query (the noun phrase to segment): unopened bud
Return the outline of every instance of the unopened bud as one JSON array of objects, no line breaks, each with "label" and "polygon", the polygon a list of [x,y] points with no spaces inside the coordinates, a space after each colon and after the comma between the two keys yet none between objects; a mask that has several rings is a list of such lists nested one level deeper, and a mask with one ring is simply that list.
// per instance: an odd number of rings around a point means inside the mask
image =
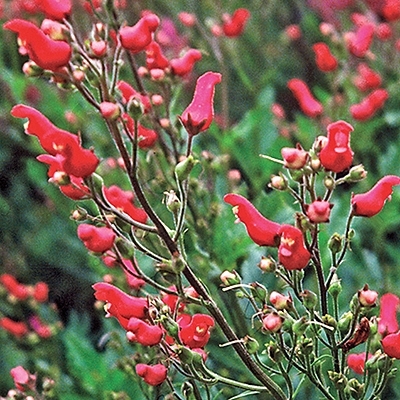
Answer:
[{"label": "unopened bud", "polygon": [[168,210],[172,212],[174,215],[179,212],[181,205],[181,203],[175,192],[176,191],[171,190],[168,192],[164,192],[165,196],[165,204]]},{"label": "unopened bud", "polygon": [[190,155],[176,165],[175,170],[176,175],[179,180],[179,181],[183,181],[187,179],[189,175],[193,168],[199,161],[194,159],[195,158],[191,155]]},{"label": "unopened bud", "polygon": [[119,105],[115,103],[111,102],[104,102],[100,103],[100,112],[103,117],[107,119],[115,120],[116,119],[120,116],[121,112]]},{"label": "unopened bud", "polygon": [[263,272],[275,272],[277,266],[275,261],[270,257],[265,257],[263,256],[258,266]]},{"label": "unopened bud", "polygon": [[227,270],[226,270],[222,272],[220,276],[220,279],[224,286],[230,286],[234,285],[239,284],[241,280],[239,274],[235,271],[233,270],[232,272]]},{"label": "unopened bud", "polygon": [[88,214],[86,210],[80,207],[79,207],[73,211],[70,218],[76,221],[82,221],[87,219]]},{"label": "unopened bud", "polygon": [[160,319],[160,322],[166,331],[168,335],[175,339],[179,339],[178,335],[179,333],[179,326],[177,322],[173,320],[170,316],[166,315],[162,315]]},{"label": "unopened bud", "polygon": [[278,332],[281,329],[283,321],[282,317],[277,313],[273,312],[268,314],[262,319],[263,328],[267,331],[274,333]]},{"label": "unopened bud", "polygon": [[258,300],[264,304],[266,301],[266,300],[268,293],[267,289],[264,286],[257,282],[254,282],[250,284],[250,285],[252,289],[252,293],[255,299]]},{"label": "unopened bud", "polygon": [[278,310],[284,310],[284,309],[288,310],[292,309],[293,305],[292,303],[292,299],[290,295],[287,296],[275,291],[274,291],[270,293],[269,299],[270,303]]},{"label": "unopened bud", "polygon": [[333,190],[335,187],[335,183],[334,179],[330,176],[325,176],[324,180],[323,181],[324,185],[327,190]]},{"label": "unopened bud", "polygon": [[299,294],[303,300],[303,304],[308,310],[312,310],[316,307],[318,300],[318,299],[317,295],[313,292],[309,290],[305,290]]},{"label": "unopened bud", "polygon": [[346,387],[347,383],[347,378],[341,373],[340,373],[333,371],[328,371],[328,375],[330,380],[332,381],[334,385],[337,389],[342,390]]},{"label": "unopened bud", "polygon": [[365,385],[359,382],[356,378],[353,378],[348,381],[347,388],[353,398],[357,400],[362,398],[363,397],[364,389]]},{"label": "unopened bud", "polygon": [[308,327],[309,324],[307,319],[304,315],[303,317],[293,323],[292,328],[293,332],[298,336],[302,336]]},{"label": "unopened bud", "polygon": [[338,327],[341,333],[347,333],[350,327],[353,317],[353,313],[349,311],[348,311],[339,318],[338,323]]},{"label": "unopened bud", "polygon": [[322,322],[326,325],[332,327],[336,329],[337,325],[337,322],[334,317],[328,314],[327,314],[322,317]]},{"label": "unopened bud", "polygon": [[328,289],[328,293],[334,298],[337,298],[341,292],[342,291],[342,287],[341,282],[336,273],[334,273],[331,283]]},{"label": "unopened bud", "polygon": [[134,256],[135,250],[135,248],[133,244],[125,239],[117,238],[115,242],[115,244],[121,254],[121,256],[125,259],[129,259]]},{"label": "unopened bud", "polygon": [[361,306],[366,307],[372,307],[376,306],[376,301],[378,297],[378,293],[376,291],[370,290],[367,284],[366,284],[363,289],[358,291],[358,299]]},{"label": "unopened bud", "polygon": [[366,178],[367,174],[367,172],[362,164],[360,164],[351,168],[348,174],[345,179],[348,182],[357,182],[362,180]]},{"label": "unopened bud", "polygon": [[63,186],[67,185],[71,183],[69,175],[63,171],[55,171],[53,175],[49,180],[49,182],[54,184],[58,186]]},{"label": "unopened bud", "polygon": [[300,354],[305,355],[310,355],[312,352],[314,347],[314,343],[312,338],[309,338],[303,337],[297,347],[297,350]]},{"label": "unopened bud", "polygon": [[283,174],[278,174],[280,175],[272,175],[271,178],[270,183],[268,186],[276,190],[283,191],[284,191],[288,188],[288,184],[287,179]]},{"label": "unopened bud", "polygon": [[277,344],[278,343],[272,342],[270,342],[267,346],[266,344],[267,350],[267,352],[271,360],[277,363],[282,361],[283,357],[282,353]]},{"label": "unopened bud", "polygon": [[257,340],[247,335],[243,338],[243,340],[244,344],[249,354],[256,354],[259,348],[259,344]]},{"label": "unopened bud", "polygon": [[330,238],[328,242],[328,247],[332,254],[336,254],[340,252],[342,249],[342,238],[340,234],[338,233],[334,233]]}]

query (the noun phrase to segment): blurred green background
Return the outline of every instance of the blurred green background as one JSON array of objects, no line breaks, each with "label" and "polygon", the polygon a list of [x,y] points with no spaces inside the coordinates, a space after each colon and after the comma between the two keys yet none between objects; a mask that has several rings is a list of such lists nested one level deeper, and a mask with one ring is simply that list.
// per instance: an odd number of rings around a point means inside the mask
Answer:
[{"label": "blurred green background", "polygon": [[[271,191],[267,186],[270,175],[279,171],[278,165],[260,158],[259,153],[280,158],[280,149],[300,142],[307,149],[318,135],[324,135],[319,123],[302,115],[286,86],[288,80],[296,76],[307,81],[320,101],[327,105],[332,94],[330,79],[315,69],[311,44],[324,39],[319,30],[320,16],[303,1],[252,0],[244,4],[252,13],[243,35],[234,39],[222,38],[219,43],[222,59],[218,60],[209,45],[197,30],[183,27],[176,18],[179,11],[192,11],[206,28],[224,12],[231,13],[244,3],[240,1],[212,1],[160,2],[155,0],[138,2],[130,11],[130,21],[136,21],[139,8],[151,9],[162,18],[171,20],[190,46],[204,50],[203,60],[196,66],[196,76],[207,70],[223,71],[229,102],[229,126],[223,130],[214,125],[209,132],[196,138],[195,153],[209,152],[207,159],[203,158],[196,201],[200,218],[195,224],[193,236],[198,235],[198,243],[188,234],[188,253],[197,266],[199,278],[213,280],[215,296],[219,297],[235,328],[246,333],[246,327],[234,326],[237,309],[225,306],[236,301],[234,297],[220,292],[218,277],[222,270],[235,268],[247,283],[257,280],[275,289],[276,280],[261,274],[256,266],[265,251],[252,243],[241,225],[234,225],[230,207],[222,203],[223,195],[233,189],[244,194],[271,220],[290,223],[295,210],[292,198],[284,193]],[[68,218],[77,204],[61,195],[57,188],[47,182],[46,167],[34,160],[41,150],[35,138],[23,134],[22,122],[9,116],[12,106],[19,103],[31,105],[45,114],[55,125],[67,130],[88,134],[86,145],[94,145],[97,153],[104,157],[115,153],[108,143],[106,129],[98,115],[75,93],[59,89],[43,79],[25,77],[21,70],[23,59],[18,53],[15,35],[0,30],[0,216],[0,272],[12,273],[23,283],[47,282],[50,287],[50,300],[56,304],[65,329],[44,344],[22,345],[0,330],[0,394],[4,396],[12,384],[8,371],[18,363],[43,375],[49,374],[59,381],[59,399],[103,399],[112,391],[124,391],[133,399],[139,399],[137,382],[116,368],[117,356],[126,350],[121,339],[121,347],[109,350],[99,349],[99,339],[110,330],[119,331],[117,322],[103,319],[104,312],[95,310],[91,285],[109,271],[99,260],[89,255],[76,236],[76,224]],[[390,51],[376,43],[373,67],[381,73],[390,98],[383,110],[368,122],[352,121],[347,107],[332,110],[332,119],[344,119],[355,126],[352,142],[356,163],[363,163],[368,172],[366,180],[354,186],[343,186],[336,194],[331,222],[324,233],[324,240],[337,231],[342,234],[352,192],[366,192],[382,175],[397,174],[400,157],[400,98],[398,91],[399,74],[395,63],[387,63]],[[379,293],[392,292],[399,294],[400,270],[399,266],[400,194],[395,190],[392,201],[380,214],[371,219],[357,219],[353,225],[357,233],[340,274],[344,288],[343,305],[366,283]],[[294,134],[285,138],[279,133],[270,110],[276,100],[283,105]],[[217,344],[222,339],[216,333],[210,346],[211,362],[222,371],[234,368]],[[347,105],[360,99],[348,79],[341,89]],[[175,110],[178,115],[190,100],[192,90],[182,90],[176,100]],[[301,39],[290,41],[283,31],[291,24],[298,24],[302,32]],[[348,9],[337,13],[343,27],[350,26]],[[241,171],[240,183],[229,181],[227,172],[233,169]],[[399,378],[392,382],[384,399],[396,398],[391,390],[400,384]],[[216,110],[221,112],[222,92],[217,87]],[[354,10],[365,10],[365,4],[355,2]],[[73,113],[77,120],[68,122],[67,112]],[[302,399],[310,395],[305,388]],[[219,398],[229,398],[224,392]]]}]

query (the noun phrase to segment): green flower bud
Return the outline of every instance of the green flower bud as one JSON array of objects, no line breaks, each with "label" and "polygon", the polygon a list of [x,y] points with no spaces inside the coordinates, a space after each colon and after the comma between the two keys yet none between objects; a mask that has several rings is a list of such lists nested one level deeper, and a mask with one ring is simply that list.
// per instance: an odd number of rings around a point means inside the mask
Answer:
[{"label": "green flower bud", "polygon": [[298,353],[304,355],[310,355],[313,351],[314,346],[314,342],[312,338],[309,338],[303,337],[299,344],[298,343],[297,349]]},{"label": "green flower bud", "polygon": [[348,381],[348,382],[346,390],[347,390],[354,399],[361,399],[363,395],[365,385],[360,383],[356,378],[353,378]]},{"label": "green flower bud", "polygon": [[102,177],[99,175],[95,173],[94,172],[91,176],[93,184],[94,187],[96,192],[102,194],[102,189],[104,185],[104,181]]},{"label": "green flower bud", "polygon": [[244,344],[249,354],[256,354],[259,349],[259,344],[257,340],[247,335],[243,338]]},{"label": "green flower bud", "polygon": [[160,322],[166,331],[168,335],[177,340],[179,340],[179,326],[177,322],[172,319],[169,315],[168,315],[163,314],[160,318]]},{"label": "green flower bud", "polygon": [[142,103],[139,99],[134,96],[129,100],[129,101],[127,105],[127,111],[130,116],[136,121],[140,119],[144,112],[143,104]]},{"label": "green flower bud", "polygon": [[328,247],[332,254],[336,254],[340,252],[342,249],[342,237],[340,234],[336,233],[334,233],[330,238],[328,242]]},{"label": "green flower bud", "polygon": [[135,250],[134,244],[120,237],[118,237],[115,242],[116,247],[117,247],[121,254],[123,258],[128,259],[132,258],[134,256]]},{"label": "green flower bud", "polygon": [[341,373],[336,372],[332,371],[328,371],[328,375],[330,380],[332,381],[334,385],[337,389],[341,390],[345,389],[345,388],[347,384],[347,378]]},{"label": "green flower bud", "polygon": [[286,191],[288,188],[288,182],[286,177],[281,173],[278,174],[280,175],[272,175],[271,178],[270,183],[267,185],[271,188],[280,191]]},{"label": "green flower bud", "polygon": [[182,161],[177,164],[175,168],[175,173],[179,181],[183,181],[187,179],[189,175],[193,168],[199,161],[194,159],[195,158],[191,154]]},{"label": "green flower bud", "polygon": [[308,327],[309,323],[309,322],[305,316],[303,316],[298,320],[293,323],[292,328],[294,333],[298,336],[302,336],[305,332]]},{"label": "green flower bud", "polygon": [[249,285],[252,287],[252,293],[255,299],[258,300],[264,304],[265,303],[267,299],[268,293],[267,289],[262,285],[257,282],[254,282]]},{"label": "green flower bud", "polygon": [[264,272],[275,272],[277,264],[276,263],[271,257],[264,257],[264,255],[261,259],[260,263],[257,266]]},{"label": "green flower bud", "polygon": [[314,310],[318,302],[318,299],[317,295],[313,292],[309,290],[305,290],[299,294],[301,296],[303,300],[303,305],[309,310]]},{"label": "green flower bud", "polygon": [[351,323],[353,318],[353,313],[350,311],[348,311],[339,318],[338,324],[337,326],[341,333],[347,333],[350,328]]},{"label": "green flower bud", "polygon": [[342,290],[341,280],[338,277],[336,273],[334,273],[330,286],[328,288],[328,292],[333,298],[337,298],[341,292]]},{"label": "green flower bud", "polygon": [[334,179],[330,176],[325,176],[324,180],[323,182],[325,187],[329,190],[333,190],[335,187],[335,183]]},{"label": "green flower bud", "polygon": [[188,348],[184,346],[180,346],[176,353],[177,353],[178,356],[180,360],[183,364],[191,364],[193,361],[193,352]]},{"label": "green flower bud", "polygon": [[328,314],[327,314],[322,317],[322,322],[326,325],[332,327],[336,329],[337,325],[337,322],[334,317]]},{"label": "green flower bud", "polygon": [[281,351],[276,342],[270,342],[270,343],[265,345],[267,348],[267,353],[271,360],[277,363],[281,362],[283,358],[282,352]]},{"label": "green flower bud", "polygon": [[168,192],[164,192],[165,198],[165,204],[168,210],[172,212],[175,216],[179,211],[181,206],[181,202],[179,198],[177,196],[175,192],[176,191],[171,190]]},{"label": "green flower bud", "polygon": [[346,182],[357,182],[362,180],[366,178],[367,174],[367,172],[362,164],[358,164],[360,165],[353,166],[350,170],[348,174],[345,178]]}]

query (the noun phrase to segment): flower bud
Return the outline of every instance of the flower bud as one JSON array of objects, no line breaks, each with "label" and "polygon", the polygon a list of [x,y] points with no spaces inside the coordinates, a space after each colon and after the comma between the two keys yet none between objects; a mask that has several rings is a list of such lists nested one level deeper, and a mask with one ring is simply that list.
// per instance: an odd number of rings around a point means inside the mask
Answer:
[{"label": "flower bud", "polygon": [[312,310],[316,307],[318,300],[318,299],[317,295],[313,292],[309,290],[305,290],[299,294],[302,298],[303,300],[303,304],[308,310]]},{"label": "flower bud", "polygon": [[332,254],[336,254],[340,252],[342,249],[342,238],[340,234],[338,233],[334,233],[330,238],[328,242],[328,247]]},{"label": "flower bud", "polygon": [[267,352],[271,360],[277,363],[281,362],[283,358],[283,357],[282,353],[277,344],[278,343],[272,342],[270,342],[267,346],[266,344],[267,350]]},{"label": "flower bud", "polygon": [[357,399],[361,399],[363,396],[364,389],[365,385],[360,383],[356,378],[353,378],[348,381],[347,388],[353,398],[357,400]]},{"label": "flower bud", "polygon": [[257,282],[254,282],[249,285],[251,286],[253,295],[256,300],[258,300],[264,304],[266,301],[266,300],[268,293],[267,289],[264,286]]},{"label": "flower bud", "polygon": [[337,325],[337,322],[334,317],[328,314],[327,314],[322,317],[322,322],[326,325],[332,327],[336,329]]},{"label": "flower bud", "polygon": [[309,355],[312,353],[314,346],[313,338],[303,337],[297,347],[297,351],[302,355]]},{"label": "flower bud", "polygon": [[270,257],[264,257],[264,255],[261,259],[260,263],[257,266],[264,272],[275,272],[276,268],[276,262]]},{"label": "flower bud", "polygon": [[341,292],[342,290],[341,280],[339,279],[338,278],[337,274],[335,273],[331,281],[331,283],[328,289],[328,293],[334,298],[337,298]]},{"label": "flower bud", "polygon": [[273,189],[280,191],[284,191],[287,190],[288,186],[287,178],[282,174],[281,173],[278,175],[272,175],[271,178],[270,182],[268,186],[272,188]]},{"label": "flower bud", "polygon": [[107,119],[115,120],[116,119],[120,116],[121,112],[119,105],[115,103],[111,102],[104,102],[100,103],[100,112],[103,117]]},{"label": "flower bud", "polygon": [[366,178],[367,174],[367,172],[362,164],[358,164],[360,165],[353,166],[350,170],[348,174],[345,179],[347,183],[348,182],[357,182],[362,180]]},{"label": "flower bud", "polygon": [[298,336],[302,336],[308,327],[309,324],[307,318],[304,316],[298,320],[293,323],[292,328],[294,333]]},{"label": "flower bud", "polygon": [[174,215],[179,212],[181,205],[180,199],[176,195],[175,191],[171,190],[168,192],[164,192],[165,196],[165,202],[167,209],[173,213]]},{"label": "flower bud", "polygon": [[243,342],[249,354],[256,354],[259,348],[259,344],[257,340],[247,335],[243,338]]},{"label": "flower bud", "polygon": [[135,249],[134,245],[130,242],[124,239],[118,238],[115,243],[121,255],[124,259],[129,259],[134,256],[135,250]]},{"label": "flower bud", "polygon": [[350,327],[353,317],[353,313],[350,311],[348,311],[341,316],[338,321],[338,327],[341,333],[347,333]]},{"label": "flower bud", "polygon": [[195,158],[191,155],[187,156],[183,161],[181,161],[176,165],[175,170],[176,175],[179,180],[179,181],[183,181],[187,179],[189,175],[193,168],[199,161],[194,159]]},{"label": "flower bud", "polygon": [[279,331],[281,329],[283,320],[281,316],[277,313],[273,312],[268,314],[262,319],[263,329],[264,329],[269,332],[275,333]]},{"label": "flower bud", "polygon": [[269,299],[270,303],[278,310],[284,310],[284,309],[288,310],[292,308],[293,307],[292,300],[290,295],[286,296],[279,293],[275,291],[274,291],[270,293]]},{"label": "flower bud", "polygon": [[239,274],[234,270],[231,272],[227,270],[226,270],[222,272],[220,276],[220,279],[224,286],[229,286],[239,284],[241,280]]},{"label": "flower bud", "polygon": [[325,176],[325,177],[323,181],[324,185],[325,186],[327,190],[333,190],[335,187],[335,183],[334,179],[330,176]]},{"label": "flower bud", "polygon": [[179,340],[179,326],[177,322],[172,319],[172,318],[168,315],[163,314],[160,318],[160,322],[163,327],[166,331],[168,335],[177,340]]},{"label": "flower bud", "polygon": [[347,378],[341,373],[336,372],[332,371],[328,371],[328,375],[330,380],[332,381],[334,385],[337,389],[342,390],[346,387],[347,383]]},{"label": "flower bud", "polygon": [[366,284],[363,289],[358,291],[358,300],[361,306],[366,307],[372,307],[376,306],[376,301],[378,297],[378,293],[376,291],[370,290],[367,284]]}]

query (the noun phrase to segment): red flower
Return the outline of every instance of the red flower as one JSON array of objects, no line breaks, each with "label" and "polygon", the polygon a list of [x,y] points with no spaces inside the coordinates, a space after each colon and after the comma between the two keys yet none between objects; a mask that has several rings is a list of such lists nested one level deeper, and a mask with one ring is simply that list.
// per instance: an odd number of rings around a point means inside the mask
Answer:
[{"label": "red flower", "polygon": [[265,218],[247,199],[240,195],[236,194],[228,194],[224,196],[224,201],[234,207],[233,209],[234,213],[239,220],[245,224],[249,236],[255,243],[261,246],[277,247],[277,239],[281,225]]},{"label": "red flower", "polygon": [[284,167],[291,169],[296,169],[294,170],[300,169],[304,167],[310,155],[298,144],[295,148],[290,148],[286,147],[282,148],[281,153],[284,160]]},{"label": "red flower", "polygon": [[377,182],[374,187],[367,192],[362,194],[352,194],[351,202],[353,210],[353,215],[358,216],[371,217],[375,215],[381,211],[386,201],[386,200],[390,199],[391,195],[393,192],[393,186],[400,184],[400,177],[389,175],[384,177]]},{"label": "red flower", "polygon": [[355,104],[350,107],[350,112],[352,116],[355,120],[364,121],[369,119],[381,108],[382,108],[385,102],[389,98],[388,92],[384,89],[377,89],[372,92],[359,103]]},{"label": "red flower", "polygon": [[28,328],[24,321],[18,322],[11,319],[7,317],[4,317],[0,318],[0,327],[16,337],[20,337],[25,336],[28,332]]},{"label": "red flower", "polygon": [[67,65],[71,57],[71,48],[69,44],[63,41],[55,41],[44,34],[37,26],[30,22],[20,19],[14,19],[4,24],[3,27],[17,33],[30,59],[36,63],[41,68],[54,71]]},{"label": "red flower", "polygon": [[263,327],[266,331],[274,333],[278,332],[282,326],[283,320],[279,315],[278,313],[274,312],[271,313],[268,313],[265,317],[264,316],[262,321]]},{"label": "red flower", "polygon": [[134,53],[137,53],[143,50],[151,43],[152,39],[152,35],[158,27],[160,23],[158,16],[152,13],[147,13],[132,27],[128,26],[122,27],[119,32],[122,46],[126,49]]},{"label": "red flower", "polygon": [[308,250],[306,249],[302,232],[297,228],[293,226],[289,225],[282,225],[279,232],[281,236],[280,244],[278,250],[278,257],[279,261],[284,267],[289,270],[300,270],[306,267],[309,261],[311,256]]},{"label": "red flower", "polygon": [[214,109],[213,104],[215,85],[221,82],[222,77],[220,73],[211,72],[207,72],[199,77],[197,81],[193,99],[192,101],[179,118],[189,135],[195,135],[207,129],[210,125],[214,116]]},{"label": "red flower", "polygon": [[323,107],[321,103],[315,99],[310,90],[305,82],[300,79],[294,78],[289,81],[287,85],[292,92],[294,96],[298,102],[301,109],[306,115],[312,118],[316,117],[323,112]]},{"label": "red flower", "polygon": [[144,298],[131,296],[114,286],[105,282],[98,282],[92,286],[95,291],[94,297],[98,300],[105,301],[108,303],[107,310],[109,315],[118,319],[122,326],[126,329],[128,325],[129,319],[133,317],[141,319],[145,318],[148,307],[148,301]]},{"label": "red flower", "polygon": [[0,282],[6,289],[9,293],[11,295],[20,300],[25,300],[28,298],[29,294],[28,288],[24,285],[17,281],[17,280],[13,275],[9,274],[2,274],[0,277]]},{"label": "red flower", "polygon": [[191,317],[190,322],[182,327],[180,324],[181,330],[180,328],[179,336],[181,340],[184,345],[190,348],[203,348],[207,343],[210,337],[210,330],[215,324],[213,319],[211,316],[203,314],[196,314]]},{"label": "red flower", "polygon": [[224,22],[222,26],[223,33],[228,37],[236,37],[242,34],[244,30],[247,21],[250,17],[250,11],[244,8],[239,8],[234,12],[232,16],[225,15]]},{"label": "red flower", "polygon": [[[156,131],[145,127],[138,122],[138,132],[137,136],[138,138],[138,146],[143,149],[152,148],[156,142],[158,138]],[[123,119],[125,120],[128,131],[132,138],[134,138],[135,133],[134,120],[128,114],[124,114]]]},{"label": "red flower", "polygon": [[[349,354],[347,358],[347,363],[348,367],[358,374],[363,374],[365,366],[366,354],[364,351],[363,353],[355,354]],[[368,358],[368,359],[372,357],[371,353],[370,355],[369,353]]]},{"label": "red flower", "polygon": [[34,285],[33,293],[33,297],[37,302],[42,303],[48,301],[49,288],[47,284],[44,282],[39,282]]},{"label": "red flower", "polygon": [[393,358],[400,359],[400,332],[395,333],[385,336],[382,340],[382,344],[383,350],[389,357]]},{"label": "red flower", "polygon": [[130,216],[134,220],[138,222],[145,223],[147,220],[147,216],[146,212],[142,209],[137,207],[133,204],[134,196],[133,192],[129,191],[125,191],[115,185],[113,185],[108,188],[104,188],[104,194],[107,200],[115,207],[122,210],[122,211]]},{"label": "red flower", "polygon": [[164,69],[168,67],[169,65],[169,61],[163,54],[160,46],[157,42],[153,41],[147,46],[146,51],[146,66],[148,70],[155,69]]},{"label": "red flower", "polygon": [[382,9],[382,14],[384,18],[388,21],[396,21],[400,19],[400,0],[386,0],[384,5]]},{"label": "red flower", "polygon": [[111,249],[114,243],[116,235],[111,228],[105,227],[98,227],[88,224],[80,224],[77,229],[78,236],[82,241],[87,249],[96,253],[103,253]]},{"label": "red flower", "polygon": [[319,156],[322,166],[326,169],[337,173],[345,170],[351,166],[353,159],[353,152],[350,147],[350,134],[353,130],[353,127],[345,121],[338,121],[327,126],[328,135],[327,133],[328,142],[327,143],[320,152]]},{"label": "red flower", "polygon": [[359,74],[355,79],[354,83],[360,91],[365,91],[378,88],[382,83],[382,79],[380,75],[369,67],[367,63],[360,63],[357,68],[358,74]]},{"label": "red flower", "polygon": [[348,48],[350,53],[357,57],[364,57],[369,49],[373,39],[374,31],[375,30],[374,25],[370,23],[362,24],[353,35],[350,36],[348,44]]},{"label": "red flower", "polygon": [[130,85],[126,82],[122,80],[121,80],[117,83],[116,87],[117,87],[121,93],[123,97],[123,101],[125,104],[132,100],[132,99],[136,99],[138,101],[142,104],[144,113],[148,113],[150,111],[151,107],[151,103],[149,98],[147,95],[143,95],[138,92]]},{"label": "red flower", "polygon": [[332,208],[333,208],[334,204],[319,199],[308,205],[306,205],[306,214],[309,219],[312,223],[322,223],[329,222],[330,214]]},{"label": "red flower", "polygon": [[167,368],[161,364],[157,364],[152,366],[140,363],[136,365],[136,373],[148,384],[152,386],[157,386],[164,382],[167,376]]},{"label": "red flower", "polygon": [[41,10],[46,16],[48,18],[58,20],[62,20],[68,17],[71,13],[72,5],[70,0],[41,0],[37,2]]},{"label": "red flower", "polygon": [[313,49],[315,54],[316,59],[315,59],[317,67],[324,72],[330,72],[335,70],[338,66],[338,62],[336,58],[332,54],[330,50],[328,45],[322,42],[320,42],[313,45]]},{"label": "red flower", "polygon": [[175,75],[182,77],[189,74],[193,70],[195,63],[201,59],[202,55],[200,51],[196,49],[189,49],[183,56],[179,58],[175,58],[170,60],[171,72]]},{"label": "red flower", "polygon": [[129,340],[135,342],[139,343],[144,346],[151,346],[159,344],[162,338],[163,334],[163,330],[159,326],[155,325],[150,325],[140,319],[134,317],[130,317],[127,327],[128,332],[127,336]]},{"label": "red flower", "polygon": [[378,322],[378,332],[383,336],[390,334],[395,333],[399,331],[399,327],[397,319],[397,311],[400,304],[400,300],[399,297],[391,293],[387,293],[382,296],[380,300],[380,312]]}]

